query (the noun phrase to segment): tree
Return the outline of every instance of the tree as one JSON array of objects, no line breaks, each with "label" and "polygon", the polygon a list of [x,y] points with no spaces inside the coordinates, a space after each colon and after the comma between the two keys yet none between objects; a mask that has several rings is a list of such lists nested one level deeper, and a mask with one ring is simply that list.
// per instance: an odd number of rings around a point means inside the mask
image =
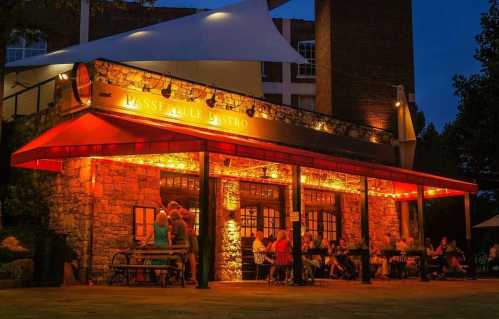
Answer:
[{"label": "tree", "polygon": [[488,13],[482,15],[481,21],[482,31],[476,38],[479,47],[475,54],[475,58],[481,65],[481,71],[468,77],[461,75],[455,76],[454,81],[455,92],[459,99],[458,113],[456,119],[446,127],[443,133],[462,173],[480,181],[494,182],[496,194],[499,180],[499,148],[497,144],[499,140],[499,0],[490,0],[490,8]]},{"label": "tree", "polygon": [[[79,14],[81,0],[1,0],[0,3],[0,104],[0,145],[2,142],[4,119],[3,120],[4,111],[3,107],[4,89],[4,83],[6,56],[6,49],[8,45],[14,43],[23,37],[27,42],[39,40],[41,38],[50,38],[51,32],[55,32],[49,28],[48,21],[39,15],[32,13],[63,10],[72,14],[77,18]],[[108,7],[126,8],[126,3],[132,1],[118,0],[91,0],[91,12],[96,13]],[[150,6],[154,4],[156,0],[135,0],[134,2],[144,6]],[[2,226],[1,222],[2,210],[2,202],[0,202],[0,230]]]}]

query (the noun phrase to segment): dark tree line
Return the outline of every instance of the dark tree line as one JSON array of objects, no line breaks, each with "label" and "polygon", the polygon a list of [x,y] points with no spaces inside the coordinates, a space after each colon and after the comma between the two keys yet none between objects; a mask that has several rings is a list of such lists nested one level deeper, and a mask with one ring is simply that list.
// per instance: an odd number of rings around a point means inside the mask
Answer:
[{"label": "dark tree line", "polygon": [[[438,132],[433,123],[425,124],[424,116],[419,113],[415,116],[416,128],[419,128],[415,165],[415,169],[456,178],[466,179],[478,183],[481,190],[476,202],[476,214],[472,216],[474,224],[487,219],[499,213],[497,198],[499,190],[499,0],[490,0],[490,7],[488,12],[483,14],[481,18],[482,31],[476,38],[478,46],[474,56],[481,66],[480,72],[468,76],[456,75],[453,80],[455,93],[459,100],[457,117],[443,128],[442,132]],[[430,203],[430,213],[428,229],[430,233],[439,233],[440,226],[451,223],[460,228],[465,224],[462,218],[461,203],[456,199]],[[447,205],[448,209],[442,209],[443,205]],[[434,215],[431,210],[436,210]]]}]

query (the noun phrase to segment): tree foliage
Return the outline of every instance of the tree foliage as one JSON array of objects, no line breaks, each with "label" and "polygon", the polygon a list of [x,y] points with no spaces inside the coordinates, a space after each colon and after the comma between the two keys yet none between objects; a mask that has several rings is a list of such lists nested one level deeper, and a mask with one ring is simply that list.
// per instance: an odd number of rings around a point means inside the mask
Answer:
[{"label": "tree foliage", "polygon": [[[8,150],[12,150],[10,143],[16,143],[23,140],[22,136],[33,132],[19,130],[15,130],[16,137],[9,134],[10,128],[4,131],[3,114],[3,95],[6,55],[6,47],[22,38],[29,42],[51,37],[57,30],[53,30],[53,24],[44,16],[36,13],[41,12],[65,12],[79,19],[80,6],[81,0],[0,0],[0,148],[2,152],[1,157],[8,157]],[[18,217],[18,219],[26,219],[42,224],[46,222],[46,215],[48,208],[43,184],[47,179],[43,173],[12,170],[9,182],[6,177],[7,172],[2,172],[0,179],[0,230],[2,226],[2,214],[7,214],[12,217]],[[143,6],[152,6],[156,0],[137,0],[133,1],[117,0],[90,0],[91,15],[101,12],[106,8],[119,8],[126,9],[127,2],[134,2]],[[58,25],[57,28],[63,28],[63,25]]]},{"label": "tree foliage", "polygon": [[476,38],[479,47],[474,56],[481,65],[481,69],[479,73],[468,76],[459,75],[454,78],[455,92],[459,99],[458,113],[456,119],[445,128],[444,134],[447,138],[460,170],[466,175],[482,180],[499,182],[499,148],[498,144],[499,138],[499,0],[491,0],[489,12],[482,15],[481,21],[482,31]]}]

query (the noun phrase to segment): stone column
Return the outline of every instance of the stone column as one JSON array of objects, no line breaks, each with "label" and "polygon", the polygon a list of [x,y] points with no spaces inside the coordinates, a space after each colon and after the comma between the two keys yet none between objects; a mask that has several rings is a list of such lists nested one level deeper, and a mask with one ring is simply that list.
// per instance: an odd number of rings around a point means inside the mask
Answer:
[{"label": "stone column", "polygon": [[200,209],[199,228],[199,273],[198,288],[208,288],[209,275],[210,271],[210,256],[211,250],[209,238],[209,226],[210,222],[209,209],[209,153],[205,152],[200,152],[200,156],[199,163],[200,161],[199,183],[200,187],[199,192],[199,205]]},{"label": "stone column", "polygon": [[361,241],[363,245],[362,250],[363,248],[362,256],[361,279],[364,284],[370,284],[370,269],[369,232],[369,217],[368,182],[367,177],[361,175],[360,186],[360,190],[361,196],[360,200],[361,220]]},{"label": "stone column", "polygon": [[410,235],[410,216],[409,203],[408,201],[404,201],[400,203],[401,215],[400,213],[401,231],[401,237],[404,238],[408,238]]}]

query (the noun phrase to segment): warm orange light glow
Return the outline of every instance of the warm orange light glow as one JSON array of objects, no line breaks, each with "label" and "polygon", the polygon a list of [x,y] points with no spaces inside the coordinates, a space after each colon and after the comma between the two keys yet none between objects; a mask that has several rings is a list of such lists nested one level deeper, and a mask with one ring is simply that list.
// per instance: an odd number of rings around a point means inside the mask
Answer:
[{"label": "warm orange light glow", "polygon": [[[228,156],[213,154],[210,170],[210,176],[225,178],[231,178],[224,181],[224,208],[230,211],[237,210],[239,206],[238,188],[239,180],[245,180],[286,185],[291,185],[291,168],[287,165],[283,165],[254,160],[233,157],[231,162],[227,162]],[[197,174],[199,170],[199,163],[196,153],[178,153],[174,154],[163,154],[99,157],[95,158],[141,165],[155,166],[169,171],[190,174]],[[307,168],[303,168],[302,174],[300,178],[303,185],[321,189],[345,193],[360,194],[360,177],[352,175]],[[411,184],[397,190],[392,181],[370,178],[368,196],[379,197],[401,200],[414,200],[417,196],[417,190],[411,190]],[[423,193],[426,198],[446,197],[459,195],[459,192],[443,188],[428,187]]]},{"label": "warm orange light glow", "polygon": [[239,206],[239,182],[236,180],[224,180],[222,186],[224,198],[223,196],[223,202],[224,208],[228,210],[229,211],[235,211]]},{"label": "warm orange light glow", "polygon": [[223,254],[222,273],[222,280],[242,280],[242,252],[241,245],[240,228],[237,222],[233,219],[229,219],[225,224],[223,238],[223,249],[222,256]]}]

